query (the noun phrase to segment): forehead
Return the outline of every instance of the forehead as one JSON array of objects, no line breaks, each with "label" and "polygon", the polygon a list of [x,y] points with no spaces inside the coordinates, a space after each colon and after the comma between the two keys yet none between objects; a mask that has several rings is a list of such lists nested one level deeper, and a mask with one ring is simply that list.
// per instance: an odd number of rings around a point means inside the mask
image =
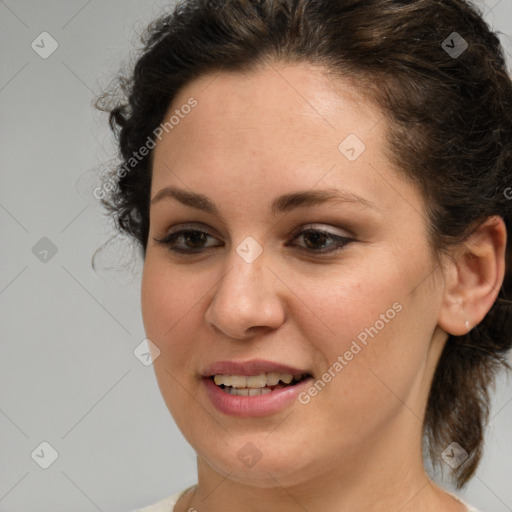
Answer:
[{"label": "forehead", "polygon": [[[397,199],[378,192],[384,186],[382,173],[395,173],[383,154],[385,124],[381,111],[361,95],[348,81],[329,79],[321,67],[308,64],[294,64],[272,63],[260,69],[243,73],[223,71],[202,76],[185,86],[175,98],[163,121],[180,112],[180,121],[157,142],[154,157],[152,196],[162,187],[172,184],[184,185],[207,194],[210,185],[226,192],[225,199],[236,193],[232,186],[240,185],[239,192],[247,194],[260,192],[267,195],[270,188],[276,194],[299,188],[313,188],[317,182],[320,188],[343,186],[356,194],[380,196],[381,202],[388,201],[388,206]],[[198,102],[193,109],[182,109],[192,98]]]},{"label": "forehead", "polygon": [[[361,96],[349,82],[328,78],[324,68],[304,63],[296,64],[272,63],[256,70],[245,72],[218,72],[202,76],[188,84],[178,93],[169,109],[167,117],[187,103],[191,96],[198,100],[198,105],[188,117],[194,118],[202,129],[193,133],[196,138],[203,136],[208,137],[208,148],[212,151],[215,141],[230,143],[247,135],[251,137],[259,136],[268,139],[278,136],[280,142],[290,144],[295,140],[298,146],[303,139],[325,140],[326,144],[331,146],[350,130],[362,137],[382,118],[381,112]],[[174,136],[187,129],[178,129],[177,125],[173,131]],[[186,118],[179,124],[187,125]]]}]

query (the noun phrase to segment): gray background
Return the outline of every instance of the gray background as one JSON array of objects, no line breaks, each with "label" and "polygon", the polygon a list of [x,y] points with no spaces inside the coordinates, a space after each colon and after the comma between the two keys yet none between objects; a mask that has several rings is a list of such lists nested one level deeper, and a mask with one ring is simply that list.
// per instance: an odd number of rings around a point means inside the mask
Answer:
[{"label": "gray background", "polygon": [[[102,214],[91,190],[98,185],[96,173],[116,154],[105,116],[94,111],[91,101],[138,44],[138,33],[170,2],[122,0],[56,0],[50,1],[0,0],[0,210],[1,242],[0,305],[2,313],[0,359],[0,512],[50,511],[55,512],[125,512],[153,502],[196,482],[195,454],[176,427],[162,399],[151,366],[146,366],[133,354],[144,338],[139,299],[141,263],[132,247],[115,239],[99,253],[96,272],[91,266],[92,254],[114,234],[109,219]],[[476,476],[461,496],[484,512],[512,511],[512,384],[503,377],[498,383],[486,439],[485,457]],[[479,1],[492,28],[504,32],[500,36],[512,62],[512,0]],[[44,60],[30,45],[45,31],[59,44],[57,50]],[[51,461],[51,450],[43,442],[49,443],[59,456],[46,470],[40,466]],[[51,40],[46,35],[39,53],[51,49]]]}]

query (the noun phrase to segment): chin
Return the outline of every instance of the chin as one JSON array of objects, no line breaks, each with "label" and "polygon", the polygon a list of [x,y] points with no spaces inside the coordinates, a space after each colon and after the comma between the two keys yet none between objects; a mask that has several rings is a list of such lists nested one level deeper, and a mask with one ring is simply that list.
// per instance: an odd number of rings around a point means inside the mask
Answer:
[{"label": "chin", "polygon": [[288,437],[291,443],[287,446],[277,432],[267,432],[251,435],[244,435],[238,436],[225,433],[222,440],[216,439],[209,443],[204,435],[196,434],[201,442],[195,444],[196,439],[188,439],[202,461],[223,476],[241,484],[262,488],[275,488],[277,482],[284,487],[292,487],[310,479],[313,462],[304,458],[307,453],[314,453],[314,450],[304,450],[305,443],[292,440]]}]

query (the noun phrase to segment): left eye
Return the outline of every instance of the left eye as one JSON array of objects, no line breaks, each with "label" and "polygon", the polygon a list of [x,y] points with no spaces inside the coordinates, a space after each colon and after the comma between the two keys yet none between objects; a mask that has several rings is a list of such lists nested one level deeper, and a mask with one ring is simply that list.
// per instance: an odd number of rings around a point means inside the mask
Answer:
[{"label": "left eye", "polygon": [[[310,228],[303,230],[296,234],[293,239],[300,237],[304,237],[304,240],[309,240],[310,242],[306,244],[306,250],[316,253],[328,253],[335,252],[344,248],[345,246],[354,241],[355,239],[335,234],[326,231]],[[332,242],[329,247],[325,248],[329,239]],[[322,246],[318,249],[320,250],[314,248],[318,248],[318,245]]]},{"label": "left eye", "polygon": [[[299,248],[316,254],[331,253],[343,249],[345,246],[354,241],[354,239],[347,237],[334,234],[326,231],[309,228],[296,233],[292,240],[301,237],[308,241],[305,246],[299,246]],[[216,247],[215,245],[207,247],[203,245],[208,237],[215,239],[208,233],[201,230],[186,229],[169,234],[163,239],[153,239],[158,243],[164,245],[170,250],[177,253],[190,254],[196,254],[201,252],[205,249]],[[183,241],[186,247],[176,245],[177,240]],[[329,241],[333,242],[330,244],[326,243]],[[286,244],[294,246],[294,244]]]}]

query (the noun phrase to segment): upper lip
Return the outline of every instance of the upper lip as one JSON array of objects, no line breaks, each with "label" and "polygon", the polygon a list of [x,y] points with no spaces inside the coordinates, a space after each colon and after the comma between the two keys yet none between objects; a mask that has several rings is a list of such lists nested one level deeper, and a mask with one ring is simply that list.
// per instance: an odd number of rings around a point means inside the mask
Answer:
[{"label": "upper lip", "polygon": [[206,367],[202,373],[203,377],[210,377],[216,375],[233,375],[252,376],[270,372],[283,373],[294,375],[310,373],[308,370],[301,369],[280,363],[261,359],[254,359],[246,361],[239,361],[229,360],[216,362]]}]

